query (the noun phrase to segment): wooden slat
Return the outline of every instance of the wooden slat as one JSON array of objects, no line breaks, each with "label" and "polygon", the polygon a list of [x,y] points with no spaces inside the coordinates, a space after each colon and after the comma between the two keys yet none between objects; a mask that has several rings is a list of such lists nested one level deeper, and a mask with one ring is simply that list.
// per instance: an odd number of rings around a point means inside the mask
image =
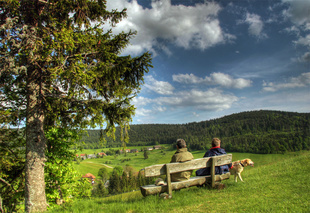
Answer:
[{"label": "wooden slat", "polygon": [[[173,163],[169,163],[170,173],[183,172],[181,171],[193,170],[207,167],[211,167],[211,164],[210,157],[207,158],[195,159],[194,160],[180,163],[181,162]],[[148,166],[150,167],[145,167],[145,177],[150,177],[164,175],[166,174],[165,164],[157,164],[159,165]],[[228,155],[223,155],[211,157],[215,159],[215,166],[225,165],[231,163],[232,161],[232,154],[226,154]]]},{"label": "wooden slat", "polygon": [[211,158],[211,165],[210,169],[211,179],[211,187],[214,188],[215,186],[215,159],[213,158]]},{"label": "wooden slat", "polygon": [[[172,190],[176,190],[193,186],[203,185],[205,183],[211,182],[211,175],[207,175],[209,176],[199,176],[193,177],[188,180],[177,182],[171,182],[171,186]],[[143,196],[145,196],[167,192],[168,188],[166,183],[165,185],[159,186],[153,185],[141,186],[140,189]],[[225,179],[229,179],[230,175],[229,171],[228,173],[221,175],[215,175],[215,179],[213,179],[217,182]]]}]

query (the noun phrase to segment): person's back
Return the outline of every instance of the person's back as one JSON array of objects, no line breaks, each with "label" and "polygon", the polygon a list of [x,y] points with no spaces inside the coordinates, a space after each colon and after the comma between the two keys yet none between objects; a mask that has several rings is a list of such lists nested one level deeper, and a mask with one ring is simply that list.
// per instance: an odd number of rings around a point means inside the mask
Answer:
[{"label": "person's back", "polygon": [[208,151],[207,151],[203,157],[209,157],[221,155],[227,154],[225,150],[219,147],[213,147]]},{"label": "person's back", "polygon": [[[182,139],[178,139],[177,142],[177,150],[173,156],[172,155],[171,163],[176,162],[185,162],[194,159],[192,154],[189,152],[187,150],[185,141]],[[175,182],[178,181],[188,180],[190,178],[192,171],[191,169],[190,171],[186,171],[178,173],[171,174],[171,181]]]},{"label": "person's back", "polygon": [[[217,138],[214,138],[212,141],[212,148],[208,151],[207,151],[203,157],[210,157],[227,154],[224,149],[223,150],[220,146],[221,141]],[[233,165],[231,164],[227,164],[229,165],[216,166],[215,169],[215,174],[224,174],[228,172],[229,172],[229,168]],[[201,176],[210,175],[210,168],[203,168],[196,171],[196,176]]]}]

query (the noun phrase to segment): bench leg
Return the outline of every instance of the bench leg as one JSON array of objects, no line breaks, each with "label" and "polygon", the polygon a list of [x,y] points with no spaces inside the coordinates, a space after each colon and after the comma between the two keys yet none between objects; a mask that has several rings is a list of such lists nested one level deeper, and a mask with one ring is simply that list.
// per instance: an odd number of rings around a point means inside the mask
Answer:
[{"label": "bench leg", "polygon": [[167,192],[169,197],[171,198],[172,196],[172,192],[171,179],[169,166],[166,164],[166,171],[167,185]]}]

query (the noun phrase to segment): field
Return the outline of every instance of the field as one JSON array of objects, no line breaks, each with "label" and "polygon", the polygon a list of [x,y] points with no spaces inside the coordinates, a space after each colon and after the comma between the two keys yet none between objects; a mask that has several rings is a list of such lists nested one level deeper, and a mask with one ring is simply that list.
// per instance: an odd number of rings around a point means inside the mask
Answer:
[{"label": "field", "polygon": [[[81,161],[80,164],[74,164],[75,168],[82,174],[91,173],[96,176],[98,172],[101,167],[107,167],[111,172],[113,167],[118,166],[123,166],[127,164],[135,168],[137,172],[144,167],[156,164],[163,164],[171,161],[171,157],[175,151],[167,147],[163,150],[155,150],[149,151],[148,159],[144,159],[143,152],[133,153],[129,153],[118,155],[106,156],[102,158],[94,159],[89,159]],[[269,162],[285,159],[287,155],[271,154],[266,155],[245,153],[233,153],[233,161],[238,160],[245,158],[250,158],[254,161],[256,166],[267,164]],[[201,150],[197,151],[192,151],[194,158],[202,158],[205,152],[206,151]],[[100,152],[106,150],[102,149],[98,149],[96,150],[93,149],[89,150],[84,150],[79,154],[84,153],[91,154]],[[141,150],[141,148],[135,147],[128,147],[131,149],[136,149]],[[127,159],[131,159],[128,161],[123,161]]]},{"label": "field", "polygon": [[[242,174],[244,181],[235,183],[232,177],[228,180],[223,181],[227,187],[221,190],[193,187],[175,192],[173,192],[173,198],[165,201],[157,196],[149,196],[144,198],[139,191],[117,195],[105,198],[84,200],[76,202],[71,205],[64,206],[49,212],[120,212],[128,213],[131,212],[310,212],[309,195],[310,197],[310,170],[307,168],[310,163],[310,151],[304,152],[289,153],[278,155],[264,155],[244,153],[233,153],[233,160],[247,158],[251,158],[255,163],[255,168],[247,167]],[[147,160],[143,160],[143,155],[133,156],[129,164],[135,167],[137,170],[147,165],[168,162],[171,156],[174,151],[170,150],[164,154],[160,151],[151,152]],[[204,152],[193,152],[195,158],[201,157]],[[116,164],[120,159],[113,159]],[[135,156],[140,160],[133,160]],[[116,157],[121,158],[121,156]]]},{"label": "field", "polygon": [[[138,171],[143,168],[150,165],[163,163],[170,162],[172,156],[175,150],[171,150],[167,148],[163,150],[155,150],[149,151],[149,158],[145,160],[144,157],[144,153],[140,151],[143,147],[127,147],[130,149],[138,149],[139,151],[138,153],[126,153],[126,154],[106,156],[102,158],[94,159],[89,159],[81,161],[80,164],[74,164],[75,168],[82,174],[91,173],[96,176],[98,172],[101,167],[107,167],[111,172],[112,170],[110,167],[129,165],[136,169]],[[99,149],[95,150],[94,149],[90,150],[84,150],[78,154],[84,153],[88,154],[92,154],[97,153],[102,151],[106,151],[106,149]],[[202,152],[194,154],[195,158],[199,158],[203,156]],[[131,159],[128,161],[126,160]]]}]

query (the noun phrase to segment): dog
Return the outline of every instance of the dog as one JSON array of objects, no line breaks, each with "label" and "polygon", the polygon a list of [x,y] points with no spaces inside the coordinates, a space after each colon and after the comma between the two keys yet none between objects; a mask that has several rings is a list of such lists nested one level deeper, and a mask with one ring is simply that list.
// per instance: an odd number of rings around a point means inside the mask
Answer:
[{"label": "dog", "polygon": [[232,163],[232,167],[230,169],[230,173],[235,176],[234,177],[235,182],[237,182],[237,177],[239,177],[239,178],[243,183],[243,180],[241,176],[242,170],[243,172],[244,167],[249,166],[247,165],[254,167],[254,162],[250,159],[243,159],[245,160],[236,161]]}]

